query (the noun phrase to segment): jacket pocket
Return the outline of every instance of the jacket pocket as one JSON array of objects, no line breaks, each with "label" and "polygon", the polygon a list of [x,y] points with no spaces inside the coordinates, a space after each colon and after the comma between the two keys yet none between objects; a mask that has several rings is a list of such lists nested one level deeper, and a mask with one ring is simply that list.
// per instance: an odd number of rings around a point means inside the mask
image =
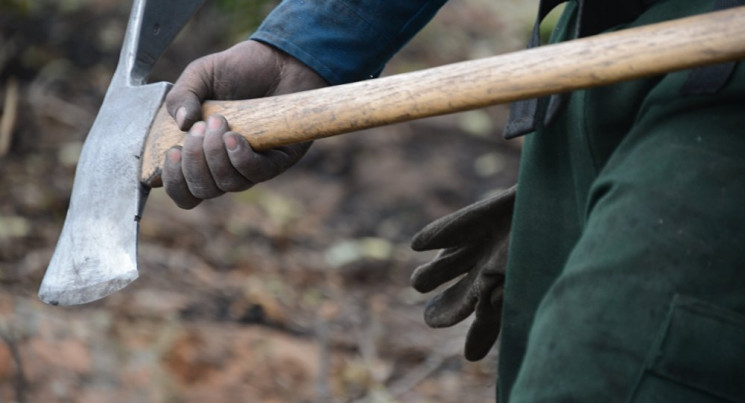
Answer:
[{"label": "jacket pocket", "polygon": [[676,295],[673,299],[669,312],[647,359],[632,396],[629,402],[730,402],[745,403],[745,315],[740,314],[690,297]]}]

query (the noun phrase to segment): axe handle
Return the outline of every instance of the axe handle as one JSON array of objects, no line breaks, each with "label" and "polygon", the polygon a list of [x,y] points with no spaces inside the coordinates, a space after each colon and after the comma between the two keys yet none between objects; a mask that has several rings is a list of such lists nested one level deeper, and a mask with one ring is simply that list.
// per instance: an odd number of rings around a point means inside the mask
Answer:
[{"label": "axe handle", "polygon": [[[745,6],[726,10],[634,28],[477,60],[464,62],[371,80],[267,98],[233,101],[206,101],[203,106],[203,115],[220,114],[226,117],[232,130],[242,134],[256,151],[409,120],[479,108],[486,106],[619,82],[667,72],[745,58]],[[142,183],[152,187],[160,185],[160,170],[166,149],[182,142],[183,135],[162,106],[150,131],[143,154]]]}]

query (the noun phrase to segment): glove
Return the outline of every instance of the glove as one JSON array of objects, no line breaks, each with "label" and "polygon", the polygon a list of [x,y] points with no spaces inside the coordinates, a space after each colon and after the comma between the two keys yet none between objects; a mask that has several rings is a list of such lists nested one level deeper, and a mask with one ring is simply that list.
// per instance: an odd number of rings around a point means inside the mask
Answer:
[{"label": "glove", "polygon": [[414,236],[411,247],[416,251],[442,249],[432,261],[416,268],[411,278],[412,287],[422,293],[429,292],[460,276],[465,275],[454,284],[428,301],[424,313],[425,324],[434,328],[453,326],[475,313],[475,317],[466,336],[464,357],[470,361],[477,361],[485,357],[497,339],[500,330],[504,277],[507,259],[508,244],[516,187],[516,185],[502,193],[464,208],[431,223]]},{"label": "glove", "polygon": [[250,39],[227,50],[200,58],[191,63],[180,76],[166,98],[166,108],[181,130],[189,130],[184,140],[183,147],[175,147],[167,151],[162,176],[166,192],[180,208],[193,208],[204,199],[216,197],[226,192],[242,191],[259,182],[267,180],[281,173],[294,164],[303,156],[311,143],[291,145],[256,153],[243,137],[229,130],[229,123],[222,116],[215,116],[203,122],[201,114],[201,102],[207,99],[227,100],[257,98],[324,87],[328,85],[320,76],[299,61],[277,49]]}]

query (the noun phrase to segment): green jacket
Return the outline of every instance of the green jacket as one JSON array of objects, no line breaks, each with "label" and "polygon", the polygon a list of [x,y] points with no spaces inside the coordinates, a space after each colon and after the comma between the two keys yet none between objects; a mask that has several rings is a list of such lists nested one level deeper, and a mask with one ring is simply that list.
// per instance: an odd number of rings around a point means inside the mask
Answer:
[{"label": "green jacket", "polygon": [[[745,67],[735,64],[702,70],[685,71],[569,94],[553,122],[526,136],[521,164],[505,290],[499,362],[498,398],[499,402],[719,402],[745,402],[745,170]],[[714,1],[660,0],[631,22],[611,28],[620,29],[710,11]],[[553,42],[572,38],[578,5],[570,2],[552,38]],[[703,87],[690,84],[703,76],[718,84]]]}]

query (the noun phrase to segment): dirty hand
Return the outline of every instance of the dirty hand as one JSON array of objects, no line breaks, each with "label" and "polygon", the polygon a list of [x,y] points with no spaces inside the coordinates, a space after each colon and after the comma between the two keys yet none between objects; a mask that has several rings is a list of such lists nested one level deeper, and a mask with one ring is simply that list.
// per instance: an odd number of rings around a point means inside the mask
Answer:
[{"label": "dirty hand", "polygon": [[509,237],[516,186],[498,195],[466,207],[431,223],[414,236],[411,248],[417,251],[441,249],[437,256],[430,262],[416,268],[411,279],[412,286],[419,292],[426,293],[462,275],[461,279],[428,302],[424,314],[425,323],[433,328],[448,327],[459,323],[475,312],[475,317],[466,336],[465,357],[470,361],[477,361],[486,356],[498,337],[501,321],[502,295]]},{"label": "dirty hand", "polygon": [[162,175],[165,190],[179,207],[188,209],[197,206],[202,200],[216,197],[224,193],[245,190],[257,183],[268,180],[284,171],[300,159],[309,148],[310,143],[290,145],[256,153],[243,137],[229,130],[229,123],[222,116],[214,116],[202,122],[201,104],[205,99],[227,100],[255,98],[301,91],[327,86],[326,82],[312,70],[294,58],[274,48],[256,41],[248,40],[229,49],[197,59],[185,69],[166,98],[166,108],[182,130],[189,130],[184,140],[183,147],[174,147],[167,152]]}]

